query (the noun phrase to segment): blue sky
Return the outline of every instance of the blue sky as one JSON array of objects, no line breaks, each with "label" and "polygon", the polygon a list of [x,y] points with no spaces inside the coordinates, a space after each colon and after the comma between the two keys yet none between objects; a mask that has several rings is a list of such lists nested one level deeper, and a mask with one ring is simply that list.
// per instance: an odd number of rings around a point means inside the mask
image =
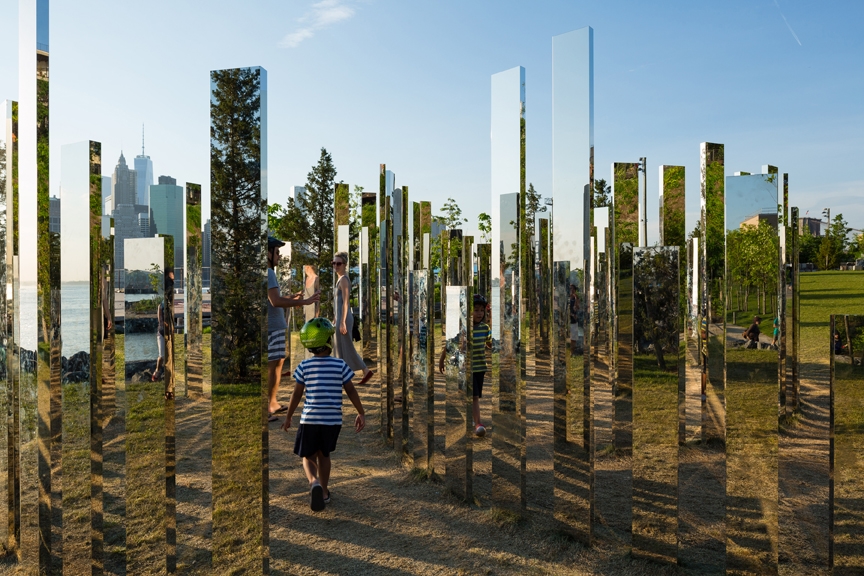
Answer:
[{"label": "blue sky", "polygon": [[[656,239],[657,165],[682,163],[687,169],[689,229],[698,210],[699,142],[712,141],[726,144],[726,171],[757,171],[765,163],[790,173],[791,203],[816,216],[828,205],[858,228],[864,228],[864,177],[860,168],[864,149],[864,39],[860,32],[864,3],[803,0],[623,2],[546,1],[420,2],[325,0],[321,2],[170,2],[159,0],[138,3],[81,1],[52,4],[51,17],[52,192],[58,190],[60,145],[87,139],[103,142],[103,172],[110,175],[122,146],[128,160],[139,152],[141,124],[146,124],[148,150],[156,173],[207,185],[209,171],[208,92],[210,69],[260,65],[269,71],[269,199],[284,203],[289,186],[303,184],[323,145],[331,152],[341,180],[375,190],[380,162],[396,173],[396,185],[409,185],[413,200],[432,200],[435,213],[448,196],[455,197],[475,228],[477,213],[490,210],[490,75],[517,65],[526,67],[527,177],[544,196],[551,193],[551,36],[589,25],[595,30],[595,175],[609,180],[610,164],[648,157],[649,241]],[[0,0],[0,99],[18,97],[18,2]]]}]

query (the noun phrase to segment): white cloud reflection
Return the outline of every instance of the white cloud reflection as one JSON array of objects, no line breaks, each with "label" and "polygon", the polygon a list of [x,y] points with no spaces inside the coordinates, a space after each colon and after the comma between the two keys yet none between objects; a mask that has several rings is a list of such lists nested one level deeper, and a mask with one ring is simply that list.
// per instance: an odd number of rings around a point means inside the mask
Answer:
[{"label": "white cloud reflection", "polygon": [[284,37],[280,42],[280,47],[292,48],[297,46],[303,41],[312,37],[315,33],[332,25],[352,18],[356,12],[353,7],[339,0],[323,0],[312,5],[307,13],[298,20],[299,27]]}]

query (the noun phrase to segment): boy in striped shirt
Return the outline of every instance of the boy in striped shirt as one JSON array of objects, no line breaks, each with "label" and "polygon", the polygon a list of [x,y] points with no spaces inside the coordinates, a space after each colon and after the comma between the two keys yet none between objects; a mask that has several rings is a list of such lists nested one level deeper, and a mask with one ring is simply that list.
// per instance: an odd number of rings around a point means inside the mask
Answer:
[{"label": "boy in striped shirt", "polygon": [[301,343],[314,355],[300,363],[294,371],[295,387],[290,400],[283,429],[287,432],[291,425],[292,417],[305,391],[305,400],[295,441],[294,452],[303,459],[303,467],[310,485],[311,510],[321,511],[331,501],[328,486],[331,469],[330,452],[335,450],[342,423],[342,388],[358,412],[355,421],[355,431],[360,432],[365,426],[364,411],[358,394],[352,382],[353,370],[341,359],[332,357],[330,337],[336,332],[331,322],[323,318],[315,318],[304,325],[300,333]]},{"label": "boy in striped shirt", "polygon": [[491,347],[491,329],[485,321],[487,316],[488,306],[486,299],[481,294],[475,294],[473,299],[472,322],[472,352],[471,356],[473,379],[473,418],[476,436],[485,436],[486,428],[481,424],[479,403],[482,393],[485,374],[488,370],[486,362],[486,349]]}]

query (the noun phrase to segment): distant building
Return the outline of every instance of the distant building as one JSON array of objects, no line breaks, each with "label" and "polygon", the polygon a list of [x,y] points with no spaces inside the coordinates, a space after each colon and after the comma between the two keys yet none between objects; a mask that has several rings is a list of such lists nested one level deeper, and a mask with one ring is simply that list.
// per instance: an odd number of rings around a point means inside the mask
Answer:
[{"label": "distant building", "polygon": [[741,222],[740,227],[742,229],[746,227],[758,227],[761,221],[767,221],[772,227],[777,228],[778,220],[778,215],[776,211],[775,212],[761,213],[753,215]]},{"label": "distant building", "polygon": [[129,169],[122,151],[111,178],[111,214],[114,219],[115,237],[115,256],[116,284],[119,289],[125,288],[125,280],[124,269],[125,265],[124,252],[124,243],[126,238],[142,238],[136,206],[136,171]]},{"label": "distant building", "polygon": [[137,174],[135,170],[130,170],[127,165],[125,158],[122,151],[112,176],[112,194],[115,208],[123,204],[133,205],[137,203],[136,186],[136,182]]},{"label": "distant building", "polygon": [[822,236],[822,230],[823,222],[817,218],[801,217],[799,220],[799,234],[803,234],[805,229],[813,236],[819,237]]},{"label": "distant building", "polygon": [[49,232],[59,234],[61,231],[60,216],[60,198],[53,196],[49,198]]},{"label": "distant building", "polygon": [[305,186],[291,186],[291,194],[290,196],[293,200],[295,206],[302,207],[304,201],[306,197],[306,190]]},{"label": "distant building", "polygon": [[149,156],[145,155],[143,125],[142,128],[142,150],[141,155],[135,157],[134,162],[135,171],[137,176],[136,181],[136,203],[142,205],[149,205],[149,188],[153,183],[153,165]]},{"label": "distant building", "polygon": [[[158,184],[150,187],[149,195],[150,199],[150,234],[158,234],[171,235],[174,239],[174,250],[175,256],[174,263],[175,269],[182,269],[184,260],[184,188],[175,184]],[[160,176],[160,182],[164,178],[171,178]]]},{"label": "distant building", "polygon": [[139,213],[137,215],[140,230],[142,238],[146,238],[151,236],[150,231],[150,221],[149,214]]},{"label": "distant building", "polygon": [[158,178],[158,184],[161,185],[175,185],[177,184],[176,179],[169,176],[161,175]]}]

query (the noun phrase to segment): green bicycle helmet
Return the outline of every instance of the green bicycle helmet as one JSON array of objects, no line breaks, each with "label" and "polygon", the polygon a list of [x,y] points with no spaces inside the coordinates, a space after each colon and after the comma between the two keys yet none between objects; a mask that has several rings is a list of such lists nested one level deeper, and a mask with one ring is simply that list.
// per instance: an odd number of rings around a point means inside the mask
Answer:
[{"label": "green bicycle helmet", "polygon": [[300,340],[303,346],[308,349],[318,348],[324,346],[328,346],[330,338],[335,332],[335,328],[328,319],[319,317],[306,322],[301,329],[300,334]]}]

